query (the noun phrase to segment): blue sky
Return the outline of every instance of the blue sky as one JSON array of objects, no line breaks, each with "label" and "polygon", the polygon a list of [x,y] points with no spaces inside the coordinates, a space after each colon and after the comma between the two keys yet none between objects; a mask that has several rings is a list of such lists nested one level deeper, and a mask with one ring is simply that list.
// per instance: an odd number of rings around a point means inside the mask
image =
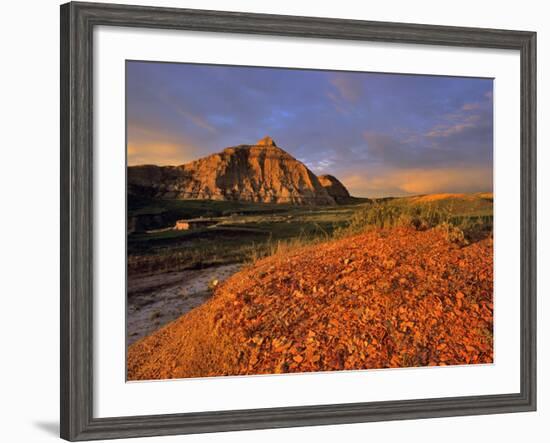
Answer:
[{"label": "blue sky", "polygon": [[493,133],[493,83],[491,79],[370,73],[142,62],[127,62],[127,96],[128,160],[129,165],[144,164],[178,165],[235,145],[253,143],[268,134],[279,146],[304,163],[316,174],[332,174],[341,180],[353,195],[369,197],[446,192],[492,192]]}]

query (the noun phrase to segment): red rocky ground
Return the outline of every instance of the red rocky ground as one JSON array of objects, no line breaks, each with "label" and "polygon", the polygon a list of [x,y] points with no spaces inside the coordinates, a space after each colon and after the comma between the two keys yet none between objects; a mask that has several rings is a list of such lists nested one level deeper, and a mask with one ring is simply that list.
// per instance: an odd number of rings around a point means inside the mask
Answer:
[{"label": "red rocky ground", "polygon": [[408,227],[388,230],[377,230],[320,245],[301,248],[287,254],[266,258],[236,274],[218,288],[209,301],[151,335],[130,346],[128,354],[128,379],[133,380],[254,374],[482,363],[491,363],[493,358],[493,247],[491,238],[463,247],[450,242],[442,230],[416,231]]}]

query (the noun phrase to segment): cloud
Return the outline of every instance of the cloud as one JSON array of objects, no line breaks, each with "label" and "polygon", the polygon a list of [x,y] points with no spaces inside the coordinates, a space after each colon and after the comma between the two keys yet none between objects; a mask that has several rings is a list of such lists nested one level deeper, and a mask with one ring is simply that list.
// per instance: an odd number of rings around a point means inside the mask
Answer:
[{"label": "cloud", "polygon": [[127,143],[128,166],[148,164],[154,164],[162,166],[167,165],[178,165],[184,163],[182,152],[186,149],[182,146],[177,144],[161,143]]},{"label": "cloud", "polygon": [[427,132],[425,136],[435,138],[448,137],[461,134],[472,128],[477,128],[484,127],[488,129],[492,132],[492,110],[488,108],[487,103],[479,102],[469,102],[462,105],[459,110],[447,114],[443,116],[443,122],[437,125]]},{"label": "cloud", "polygon": [[194,144],[190,142],[178,134],[171,133],[167,131],[157,130],[150,128],[145,125],[141,125],[137,122],[129,121],[128,126],[127,157],[128,165],[156,164],[159,165],[179,165],[194,160],[198,155],[199,151]]},{"label": "cloud", "polygon": [[440,168],[442,169],[424,170],[415,170],[405,171],[395,174],[395,179],[399,181],[399,187],[405,192],[411,194],[438,193],[447,192],[474,192],[479,190],[492,191],[492,168]]},{"label": "cloud", "polygon": [[398,128],[384,131],[374,130],[367,130],[362,133],[367,146],[367,161],[375,163],[386,168],[393,167],[398,169],[407,168],[461,167],[470,166],[477,167],[481,165],[488,166],[492,161],[493,133],[492,110],[492,100],[481,100],[462,103],[432,121],[426,129],[410,127]]},{"label": "cloud", "polygon": [[377,161],[385,162],[388,164],[402,163],[401,162],[411,158],[412,154],[407,143],[393,135],[374,131],[366,131],[362,134],[367,143],[368,155],[369,159]]},{"label": "cloud", "polygon": [[439,168],[429,169],[415,168],[399,170],[369,170],[362,173],[353,173],[339,177],[353,196],[377,197],[391,195],[395,196],[437,193],[465,193],[483,191],[492,191],[493,184],[492,177],[492,168],[488,167],[473,168],[469,167],[460,167],[456,168]]},{"label": "cloud", "polygon": [[331,101],[334,107],[340,114],[344,115],[348,114],[359,105],[363,106],[366,104],[365,89],[365,82],[360,77],[353,73],[334,73],[330,75],[329,80],[330,89],[325,94],[327,98]]},{"label": "cloud", "polygon": [[191,121],[192,123],[201,128],[207,130],[211,132],[217,132],[216,128],[211,125],[205,118],[198,115],[196,115],[179,105],[174,105],[178,113]]},{"label": "cloud", "polygon": [[480,103],[479,103],[473,102],[475,103],[465,103],[462,107],[461,109],[464,111],[469,111],[476,110],[480,108]]},{"label": "cloud", "polygon": [[469,128],[473,128],[477,125],[470,121],[465,121],[459,123],[451,124],[447,124],[439,125],[435,127],[426,134],[427,137],[438,138],[444,138],[449,137],[453,135],[458,135],[462,133]]},{"label": "cloud", "polygon": [[425,136],[421,134],[384,133],[373,131],[364,131],[363,137],[367,145],[367,162],[386,168],[421,167],[440,166],[446,163],[449,159],[449,154],[435,148],[432,144],[428,143]]},{"label": "cloud", "polygon": [[330,99],[333,104],[335,109],[341,114],[345,115],[350,113],[350,110],[345,107],[341,98],[339,97],[334,93],[330,91],[326,93],[326,96]]},{"label": "cloud", "polygon": [[127,100],[129,160],[133,163],[181,164],[219,151],[225,147],[254,142],[267,134],[274,137],[279,146],[303,161],[316,173],[329,173],[339,178],[347,177],[356,187],[356,195],[407,193],[422,188],[420,181],[404,180],[404,171],[415,171],[426,180],[441,184],[445,177],[425,171],[452,171],[487,168],[489,176],[492,165],[492,80],[486,79],[290,69],[217,66],[177,63],[129,62],[127,72]]},{"label": "cloud", "polygon": [[340,73],[342,74],[333,74],[330,78],[330,83],[335,89],[340,99],[350,102],[356,102],[362,97],[364,89],[364,83],[358,80],[350,73],[346,74]]},{"label": "cloud", "polygon": [[161,97],[164,102],[175,110],[175,112],[191,122],[196,126],[205,130],[216,133],[217,129],[209,123],[207,119],[195,112],[193,112],[186,108],[179,102],[169,97],[165,94],[162,94]]},{"label": "cloud", "polygon": [[331,159],[325,158],[327,159],[323,159],[315,161],[304,161],[309,169],[316,173],[323,173],[330,169],[335,163],[335,161]]}]

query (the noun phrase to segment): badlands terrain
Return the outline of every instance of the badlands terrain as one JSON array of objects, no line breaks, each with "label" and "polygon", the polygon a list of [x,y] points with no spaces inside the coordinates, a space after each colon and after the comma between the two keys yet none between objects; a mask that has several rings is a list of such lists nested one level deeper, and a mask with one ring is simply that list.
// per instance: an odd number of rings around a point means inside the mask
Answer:
[{"label": "badlands terrain", "polygon": [[252,145],[240,145],[180,166],[164,167],[149,165],[128,167],[128,295],[127,327],[129,380],[252,374],[483,363],[492,363],[492,315],[493,267],[492,230],[493,194],[438,194],[382,199],[354,198],[336,176],[317,176],[268,137]]}]

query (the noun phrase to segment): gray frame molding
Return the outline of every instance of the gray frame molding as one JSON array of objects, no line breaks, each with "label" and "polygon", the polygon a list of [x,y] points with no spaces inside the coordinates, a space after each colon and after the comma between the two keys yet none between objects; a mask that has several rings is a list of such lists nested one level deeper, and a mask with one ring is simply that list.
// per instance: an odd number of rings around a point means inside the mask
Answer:
[{"label": "gray frame molding", "polygon": [[[61,332],[61,437],[69,441],[302,426],[528,411],[536,410],[536,33],[530,32],[319,18],[87,3],[69,3],[61,6]],[[92,332],[93,278],[93,245],[92,232],[93,214],[92,181],[93,147],[92,60],[93,28],[99,25],[242,33],[271,35],[507,49],[519,50],[521,59],[521,393],[513,394],[345,404],[127,417],[93,418],[93,336]]]}]

